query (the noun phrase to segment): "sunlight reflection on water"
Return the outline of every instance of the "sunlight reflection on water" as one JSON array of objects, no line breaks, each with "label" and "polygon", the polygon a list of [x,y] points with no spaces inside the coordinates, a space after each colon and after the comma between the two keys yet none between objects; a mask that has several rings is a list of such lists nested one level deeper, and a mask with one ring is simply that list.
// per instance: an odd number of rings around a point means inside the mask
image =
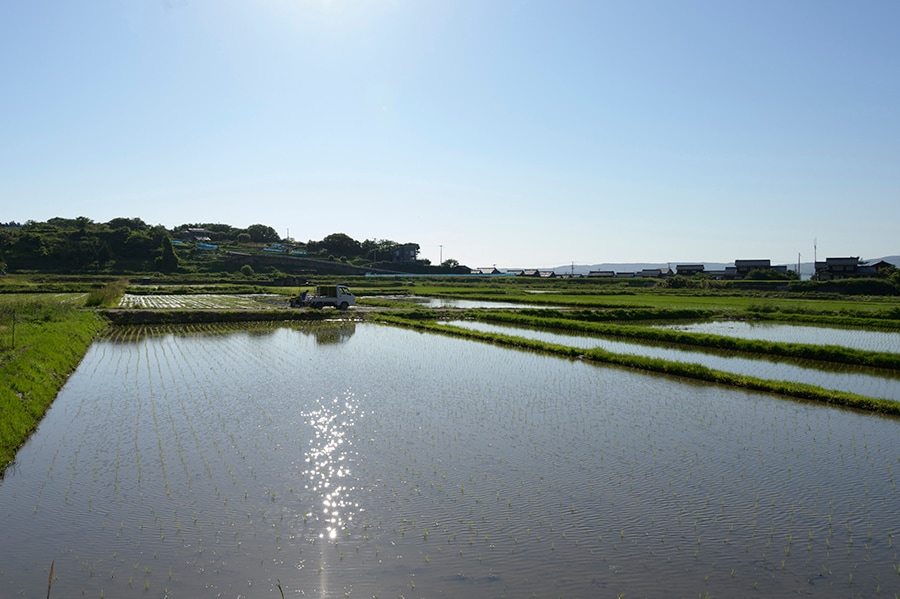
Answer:
[{"label": "sunlight reflection on water", "polygon": [[310,445],[305,458],[306,467],[302,473],[308,478],[307,488],[321,497],[321,514],[326,529],[319,533],[319,538],[336,539],[341,531],[352,522],[354,513],[359,509],[359,505],[349,500],[348,495],[352,490],[354,482],[353,463],[355,452],[352,441],[348,435],[349,429],[354,426],[358,406],[354,394],[348,390],[343,398],[319,399],[317,409],[302,414],[314,429],[314,438],[309,441]]}]

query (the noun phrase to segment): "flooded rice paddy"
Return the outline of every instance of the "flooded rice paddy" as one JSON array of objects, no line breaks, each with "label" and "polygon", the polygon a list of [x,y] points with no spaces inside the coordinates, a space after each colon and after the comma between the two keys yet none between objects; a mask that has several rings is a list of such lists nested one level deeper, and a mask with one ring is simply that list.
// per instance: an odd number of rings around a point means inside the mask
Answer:
[{"label": "flooded rice paddy", "polygon": [[779,398],[371,324],[346,323],[333,328],[266,328],[141,336],[128,331],[94,344],[0,484],[0,596],[46,597],[49,566],[54,563],[53,597],[280,597],[279,584],[287,597],[797,597],[895,596],[900,590],[900,556],[895,545],[900,509],[900,421]]},{"label": "flooded rice paddy", "polygon": [[796,343],[820,345],[834,345],[867,351],[900,353],[900,333],[894,332],[871,331],[822,327],[739,321],[716,321],[696,323],[663,325],[660,328],[696,333],[710,334],[749,339],[754,339],[784,343]]},{"label": "flooded rice paddy", "polygon": [[129,309],[139,308],[148,309],[170,309],[193,310],[197,309],[216,310],[228,309],[233,310],[255,310],[279,308],[287,307],[288,301],[287,296],[276,294],[203,294],[185,295],[163,294],[124,294],[118,304],[118,308]]},{"label": "flooded rice paddy", "polygon": [[775,356],[770,359],[748,358],[721,352],[677,349],[673,347],[610,340],[595,336],[560,333],[531,328],[492,324],[473,321],[449,321],[444,324],[485,332],[518,336],[529,339],[586,349],[599,348],[615,353],[622,353],[689,363],[696,363],[717,370],[765,379],[797,382],[819,386],[828,389],[850,392],[882,399],[900,400],[900,373],[882,369],[869,369],[853,365],[831,364],[826,365],[808,360],[786,362],[784,358]]},{"label": "flooded rice paddy", "polygon": [[537,309],[548,308],[545,305],[529,304],[491,300],[477,300],[450,298],[412,296],[404,296],[402,301],[408,301],[420,304],[424,307],[436,309],[452,308],[465,309],[478,309],[482,308],[499,309]]}]

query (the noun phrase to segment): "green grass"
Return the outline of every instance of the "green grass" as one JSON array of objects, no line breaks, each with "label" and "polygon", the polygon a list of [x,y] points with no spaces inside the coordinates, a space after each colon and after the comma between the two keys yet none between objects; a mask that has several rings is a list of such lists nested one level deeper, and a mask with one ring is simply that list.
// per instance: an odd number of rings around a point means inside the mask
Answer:
[{"label": "green grass", "polygon": [[510,311],[484,310],[470,310],[465,313],[477,320],[607,336],[659,343],[706,348],[716,350],[780,356],[800,360],[809,360],[900,370],[900,354],[867,351],[837,346],[828,346],[794,343],[783,343],[710,334],[695,333],[666,329],[588,321],[591,314],[586,315],[574,313],[570,316],[556,312],[548,313],[549,317],[536,310],[525,313]]},{"label": "green grass", "polygon": [[19,296],[0,295],[0,471],[4,470],[18,448],[34,430],[69,375],[77,366],[96,333],[106,325],[105,321],[95,313],[78,309],[68,296]]},{"label": "green grass", "polygon": [[[755,309],[813,314],[854,313],[858,316],[900,309],[900,298],[892,296],[844,296],[725,290],[672,290],[622,286],[583,280],[548,280],[504,278],[462,283],[457,281],[441,284],[434,281],[405,281],[402,290],[410,294],[468,299],[478,299],[564,307],[611,308],[696,309],[727,313]],[[394,289],[392,293],[400,293],[400,289]],[[365,285],[361,282],[354,285]]]},{"label": "green grass", "polygon": [[89,307],[115,307],[124,294],[128,284],[128,280],[119,280],[107,284],[102,287],[90,290],[84,304]]}]

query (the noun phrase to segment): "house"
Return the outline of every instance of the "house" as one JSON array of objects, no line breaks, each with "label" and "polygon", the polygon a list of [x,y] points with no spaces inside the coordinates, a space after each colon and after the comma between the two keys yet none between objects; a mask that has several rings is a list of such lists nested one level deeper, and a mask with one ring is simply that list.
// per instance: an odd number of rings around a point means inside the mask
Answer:
[{"label": "house", "polygon": [[188,241],[210,242],[211,238],[211,232],[202,228],[186,228],[179,232],[181,239]]},{"label": "house", "polygon": [[601,271],[589,271],[588,276],[590,278],[615,278],[615,272],[610,270],[603,270]]},{"label": "house", "polygon": [[880,270],[885,268],[888,269],[895,269],[898,267],[891,263],[884,260],[880,260],[880,261],[874,264],[868,265]]},{"label": "house", "polygon": [[540,270],[539,273],[539,277],[544,278],[554,278],[556,277],[556,273],[552,270]]},{"label": "house", "polygon": [[767,270],[771,269],[771,263],[769,259],[753,259],[749,260],[735,260],[736,278],[741,279],[745,278],[752,270]]},{"label": "house", "polygon": [[406,245],[401,245],[393,249],[392,254],[392,261],[396,263],[404,263],[415,262],[420,248],[418,244],[404,244]]},{"label": "house", "polygon": [[676,271],[677,275],[690,277],[704,272],[704,264],[680,264],[676,266]]},{"label": "house", "polygon": [[478,268],[471,269],[471,274],[480,275],[492,275],[503,274],[495,267],[480,267]]},{"label": "house", "polygon": [[816,261],[815,266],[815,278],[822,281],[835,280],[860,276],[859,267],[860,269],[859,257],[829,257],[823,262]]},{"label": "house", "polygon": [[878,277],[880,273],[886,272],[890,273],[896,270],[896,266],[884,260],[880,260],[879,262],[872,264],[860,265],[857,273],[861,276],[872,277]]}]

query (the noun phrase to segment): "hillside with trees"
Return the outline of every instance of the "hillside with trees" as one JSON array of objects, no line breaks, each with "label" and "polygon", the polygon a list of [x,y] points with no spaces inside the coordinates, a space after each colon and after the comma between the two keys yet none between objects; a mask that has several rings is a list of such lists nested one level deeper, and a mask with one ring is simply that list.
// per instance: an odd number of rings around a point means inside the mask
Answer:
[{"label": "hillside with trees", "polygon": [[419,245],[375,238],[358,241],[343,233],[333,233],[320,240],[302,242],[280,237],[272,226],[255,223],[243,229],[220,223],[188,223],[169,229],[161,225],[151,225],[139,218],[116,218],[101,224],[83,216],[73,219],[53,218],[45,222],[0,223],[0,271],[12,273],[95,274],[123,275],[145,273],[258,273],[291,274],[297,272],[346,272],[349,267],[414,272],[448,270],[430,266],[430,261],[418,259]]}]

